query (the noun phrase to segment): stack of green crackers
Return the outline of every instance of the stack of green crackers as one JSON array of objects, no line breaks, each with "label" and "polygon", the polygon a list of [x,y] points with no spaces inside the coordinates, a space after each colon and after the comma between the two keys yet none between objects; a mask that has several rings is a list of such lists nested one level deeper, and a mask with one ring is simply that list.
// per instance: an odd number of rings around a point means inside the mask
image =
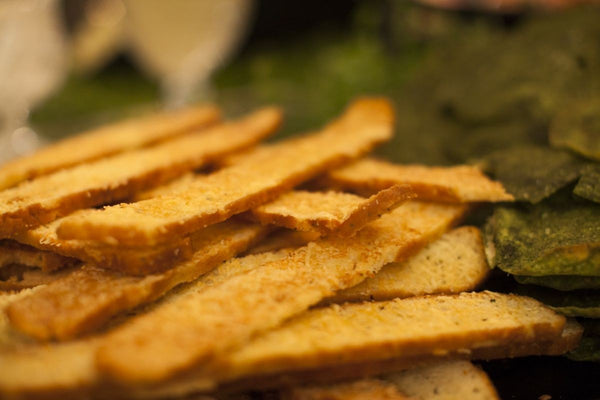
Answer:
[{"label": "stack of green crackers", "polygon": [[504,183],[508,191],[514,195],[517,201],[514,205],[497,207],[488,221],[486,228],[490,260],[494,266],[511,275],[519,283],[510,290],[539,299],[562,314],[580,319],[585,327],[584,337],[579,348],[568,355],[575,360],[600,361],[600,107],[587,104],[581,106],[576,113],[570,113],[568,121],[558,116],[551,126],[548,146],[519,147],[490,154],[486,159],[486,166],[491,174]]}]

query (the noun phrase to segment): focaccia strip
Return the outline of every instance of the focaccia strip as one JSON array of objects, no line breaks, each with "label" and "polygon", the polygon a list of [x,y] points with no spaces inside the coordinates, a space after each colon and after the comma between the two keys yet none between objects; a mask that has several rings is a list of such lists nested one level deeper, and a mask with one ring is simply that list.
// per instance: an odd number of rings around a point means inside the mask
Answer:
[{"label": "focaccia strip", "polygon": [[514,201],[513,196],[507,193],[503,186],[498,182],[492,181],[481,172],[478,168],[473,166],[433,167],[418,165],[399,165],[374,159],[367,158],[335,170],[329,171],[323,179],[323,184],[331,188],[340,188],[353,190],[364,195],[368,195],[397,184],[409,185],[417,194],[417,198],[422,200],[452,202],[483,202]]},{"label": "focaccia strip", "polygon": [[[352,286],[378,271],[383,265],[408,255],[447,229],[466,210],[461,206],[408,202],[366,226],[350,238],[330,237],[313,242],[293,252],[283,259],[263,265],[246,273],[236,276],[206,290],[195,291],[193,285],[177,299],[133,320],[114,332],[101,347],[97,358],[101,369],[113,379],[124,382],[149,383],[159,381],[191,367],[231,347],[242,343],[258,332],[274,327],[283,320],[302,311],[338,290]],[[162,354],[159,360],[151,354]]]},{"label": "focaccia strip", "polygon": [[176,285],[193,280],[212,269],[222,262],[243,251],[266,234],[268,229],[258,225],[232,221],[228,221],[207,228],[193,235],[190,239],[195,252],[190,259],[179,264],[166,272],[142,277],[125,276],[112,272],[88,266],[78,269],[65,277],[49,284],[32,295],[15,302],[8,307],[7,313],[13,326],[23,333],[40,340],[58,339],[65,340],[96,330],[112,317],[117,314],[157,299]]},{"label": "focaccia strip", "polygon": [[90,207],[124,198],[142,189],[154,186],[200,166],[219,156],[255,143],[275,130],[279,124],[282,115],[275,109],[263,109],[237,121],[231,122],[190,135],[185,136],[148,148],[124,153],[43,176],[10,189],[0,192],[0,237],[10,237],[26,230],[52,221],[61,216],[81,208]]},{"label": "focaccia strip", "polygon": [[328,169],[366,153],[375,145],[392,137],[393,113],[389,103],[382,99],[365,99],[354,102],[343,115],[319,132],[289,141],[285,141],[249,155],[237,164],[196,180],[182,191],[138,202],[109,207],[99,210],[91,210],[85,214],[65,219],[58,228],[59,237],[97,240],[107,242],[117,240],[121,243],[150,245],[163,242],[174,236],[181,236],[205,226],[222,221],[233,215],[250,209],[275,198],[280,194]]},{"label": "focaccia strip", "polygon": [[27,157],[20,158],[2,166],[0,170],[0,190],[8,188],[28,179],[51,173],[57,170],[70,167],[87,161],[91,161],[121,152],[138,148],[194,130],[203,128],[218,121],[220,117],[220,112],[218,108],[212,105],[200,105],[180,110],[160,113],[135,119],[123,121],[91,130],[49,146]]}]

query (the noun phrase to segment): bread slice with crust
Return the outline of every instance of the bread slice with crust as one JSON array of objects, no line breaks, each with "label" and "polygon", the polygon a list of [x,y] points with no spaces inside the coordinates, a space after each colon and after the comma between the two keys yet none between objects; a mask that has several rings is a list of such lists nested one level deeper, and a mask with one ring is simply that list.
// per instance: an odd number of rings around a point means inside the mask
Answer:
[{"label": "bread slice with crust", "polygon": [[33,294],[12,303],[7,309],[7,314],[13,326],[21,332],[39,340],[67,340],[95,330],[102,326],[111,318],[118,314],[155,300],[177,285],[194,280],[226,260],[245,250],[267,233],[268,229],[259,225],[233,221],[226,221],[195,233],[190,239],[194,252],[189,260],[182,262],[165,272],[141,277],[123,275],[91,266],[86,266],[50,283]]},{"label": "bread slice with crust", "polygon": [[434,363],[395,374],[384,375],[383,379],[393,382],[401,392],[416,400],[452,400],[456,399],[469,400],[500,400],[494,386],[485,372],[468,361],[457,360]]},{"label": "bread slice with crust", "polygon": [[494,386],[485,372],[468,361],[460,360],[449,360],[426,364],[400,372],[381,376],[377,378],[367,378],[354,381],[322,386],[297,387],[284,391],[281,397],[284,400],[369,399],[454,400],[499,400],[498,394]]},{"label": "bread slice with crust", "polygon": [[[179,396],[200,390],[214,390],[214,381],[207,376],[200,374],[190,375],[178,381],[162,383],[148,391],[137,391],[130,388],[119,388],[110,386],[104,381],[95,364],[95,355],[99,345],[106,338],[106,334],[86,339],[62,343],[34,344],[12,330],[4,314],[0,312],[0,398],[88,398],[100,396],[108,390],[112,398],[134,396],[141,398],[161,398]],[[498,346],[482,347],[470,353],[462,351],[429,357],[418,357],[399,359],[390,359],[367,363],[346,363],[332,367],[325,367],[302,371],[294,371],[272,375],[256,376],[234,383],[237,388],[255,389],[311,382],[330,382],[335,380],[360,378],[366,376],[382,375],[449,358],[480,358],[484,350],[495,358],[536,354],[556,354],[556,350],[567,351],[573,348],[581,335],[581,327],[576,322],[568,321],[560,337],[547,341],[522,343],[517,346],[513,343]],[[33,293],[40,288],[25,290],[16,294],[0,295],[0,311],[10,303]],[[156,353],[156,358],[161,358],[162,354]]]},{"label": "bread slice with crust", "polygon": [[358,157],[371,150],[376,145],[391,138],[393,127],[393,110],[387,99],[361,99],[353,103],[342,116],[316,133],[289,141],[284,141],[268,147],[268,151],[253,152],[237,164],[196,180],[181,191],[147,200],[89,211],[63,220],[58,229],[59,237],[96,240],[106,242],[116,241],[128,245],[151,245],[163,242],[174,236],[183,236],[204,226],[223,221],[233,215],[248,210],[273,199],[297,185],[331,168]]},{"label": "bread slice with crust", "polygon": [[507,193],[503,186],[498,182],[493,181],[484,175],[477,167],[464,165],[451,167],[431,167],[419,165],[400,165],[374,159],[366,158],[335,170],[329,171],[323,179],[323,183],[327,187],[341,189],[350,189],[365,196],[397,184],[409,185],[416,194],[418,199],[423,200],[449,202],[484,202],[514,201],[513,196]]},{"label": "bread slice with crust", "polygon": [[217,122],[220,118],[220,111],[215,105],[197,105],[183,109],[159,113],[106,125],[80,134],[44,148],[30,156],[17,159],[4,165],[0,169],[0,190],[14,186],[20,182],[79,164],[126,151],[146,146],[156,142],[172,138],[183,133],[204,128]]},{"label": "bread slice with crust", "polygon": [[53,252],[41,250],[31,246],[26,245],[10,240],[0,240],[0,269],[14,264],[24,266],[37,268],[45,272],[49,272],[73,266],[79,261],[69,257],[62,256]]},{"label": "bread slice with crust", "polygon": [[292,388],[280,394],[280,400],[371,400],[375,399],[380,400],[412,400],[399,391],[397,387],[391,382],[380,379],[375,379],[371,378],[351,382],[347,382],[328,385],[303,387]]},{"label": "bread slice with crust", "polygon": [[454,229],[428,245],[416,254],[404,262],[394,263],[385,266],[373,277],[367,279],[355,287],[340,291],[324,302],[331,303],[342,303],[348,301],[385,300],[430,294],[448,293],[457,293],[475,289],[486,278],[490,271],[484,251],[484,247],[480,230],[474,227],[465,226]]},{"label": "bread slice with crust", "polygon": [[252,209],[250,214],[262,224],[271,224],[301,231],[317,231],[323,235],[332,234],[350,236],[367,223],[377,218],[408,199],[415,197],[410,188],[396,185],[378,192],[370,197],[366,198],[346,193],[329,191],[325,192],[292,191],[284,194],[270,202]]},{"label": "bread slice with crust", "polygon": [[540,342],[551,342],[560,338],[567,319],[534,300],[526,297],[487,292],[417,297],[380,302],[337,305],[311,310],[256,338],[246,345],[215,362],[222,376],[218,379],[225,381],[258,375],[277,374],[297,370],[343,366],[350,363],[360,363],[394,359],[401,361],[445,356],[458,353],[471,354],[479,349],[508,347],[518,344],[525,346]]},{"label": "bread slice with crust", "polygon": [[[140,190],[154,186],[194,169],[224,154],[252,145],[271,133],[278,127],[281,120],[281,112],[273,108],[266,108],[255,112],[243,118],[147,148],[119,154],[92,162],[55,172],[0,192],[0,237],[13,237],[18,233],[52,221],[77,209],[95,206],[122,199]],[[107,241],[111,244],[119,243],[114,239]]]},{"label": "bread slice with crust", "polygon": [[[145,384],[163,380],[195,366],[234,346],[242,344],[255,334],[273,327],[295,314],[302,312],[337,290],[352,286],[374,273],[384,265],[399,258],[404,258],[445,231],[466,210],[463,206],[408,202],[366,226],[350,238],[328,237],[309,244],[292,252],[284,259],[266,264],[207,289],[197,292],[192,284],[179,298],[155,308],[152,312],[134,319],[110,335],[98,352],[99,367],[112,379],[127,384]],[[159,360],[153,354],[162,354]]]},{"label": "bread slice with crust", "polygon": [[22,233],[14,237],[18,241],[39,249],[78,259],[92,265],[98,265],[105,269],[115,270],[130,275],[143,275],[161,272],[173,267],[177,263],[190,258],[193,253],[191,235],[183,237],[175,237],[171,241],[155,246],[128,246],[112,245],[86,240],[71,239],[67,240],[58,238],[56,230],[62,219],[57,220]]}]

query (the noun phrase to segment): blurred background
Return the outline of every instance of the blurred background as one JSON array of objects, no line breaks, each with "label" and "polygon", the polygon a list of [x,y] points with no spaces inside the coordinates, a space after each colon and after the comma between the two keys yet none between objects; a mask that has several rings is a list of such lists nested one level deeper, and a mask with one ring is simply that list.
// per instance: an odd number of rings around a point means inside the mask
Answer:
[{"label": "blurred background", "polygon": [[172,108],[199,101],[216,101],[231,116],[271,102],[283,106],[288,116],[279,137],[314,127],[339,112],[351,98],[365,94],[383,94],[395,99],[398,112],[398,135],[394,142],[379,151],[385,156],[399,161],[447,164],[463,161],[509,144],[544,142],[556,111],[590,102],[597,104],[600,70],[600,12],[597,6],[571,0],[353,0],[284,2],[261,0],[1,0],[0,13],[0,161],[29,152],[39,145],[99,124],[161,108]]}]

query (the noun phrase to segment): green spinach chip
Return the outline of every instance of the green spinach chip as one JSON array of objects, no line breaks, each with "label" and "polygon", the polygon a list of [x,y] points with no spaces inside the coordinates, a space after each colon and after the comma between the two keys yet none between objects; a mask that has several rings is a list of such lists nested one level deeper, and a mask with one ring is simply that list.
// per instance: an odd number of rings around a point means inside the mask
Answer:
[{"label": "green spinach chip", "polygon": [[530,284],[542,286],[564,291],[568,291],[582,289],[600,289],[600,277],[592,276],[560,275],[536,276],[527,276],[513,275],[516,281],[522,284]]},{"label": "green spinach chip", "polygon": [[563,275],[600,276],[600,205],[587,201],[570,199],[570,192],[563,191],[542,203],[535,205],[523,204],[496,208],[486,227],[487,242],[492,243],[495,251],[493,261],[494,265],[509,274],[534,276]]},{"label": "green spinach chip", "polygon": [[[575,194],[581,197],[595,202],[600,203],[600,164],[590,163],[583,169],[582,175],[574,189]],[[600,132],[598,141],[600,142]]]},{"label": "green spinach chip", "polygon": [[556,311],[566,316],[592,318],[600,318],[600,291],[589,290],[569,291],[570,292],[561,291],[530,285],[519,285],[515,289],[516,294],[532,297],[540,301]]},{"label": "green spinach chip", "polygon": [[567,148],[591,159],[600,160],[600,100],[596,98],[592,100],[576,102],[558,114],[551,123],[549,137],[551,144],[555,146]]},{"label": "green spinach chip", "polygon": [[551,195],[568,184],[574,181],[580,176],[584,163],[565,151],[539,146],[519,146],[489,154],[484,160],[487,169],[494,177],[502,182],[508,192],[514,195],[517,200],[537,203]]}]

